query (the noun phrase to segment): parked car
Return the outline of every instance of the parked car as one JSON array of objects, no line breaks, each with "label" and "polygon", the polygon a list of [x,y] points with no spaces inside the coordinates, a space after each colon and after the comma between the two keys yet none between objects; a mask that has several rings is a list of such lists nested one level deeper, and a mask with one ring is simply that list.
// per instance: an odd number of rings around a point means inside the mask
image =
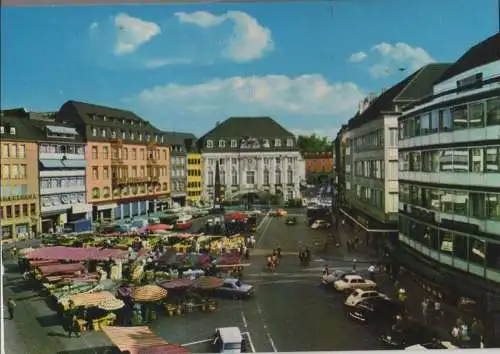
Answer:
[{"label": "parked car", "polygon": [[349,295],[345,301],[345,305],[348,306],[355,306],[360,302],[367,299],[374,298],[383,298],[388,300],[389,298],[388,296],[384,294],[374,290],[370,290],[356,289]]},{"label": "parked car", "polygon": [[226,296],[234,298],[248,298],[254,295],[254,286],[242,283],[239,279],[233,278],[226,278],[222,286],[217,289],[217,293],[222,296]]},{"label": "parked car", "polygon": [[338,280],[342,277],[347,274],[345,271],[341,270],[334,270],[328,275],[323,275],[321,278],[321,283],[325,285],[330,285],[334,284],[334,282]]},{"label": "parked car", "polygon": [[294,225],[298,222],[297,221],[296,217],[292,216],[291,216],[287,217],[287,218],[285,222],[286,225]]},{"label": "parked car", "polygon": [[213,352],[218,353],[240,353],[245,352],[245,342],[242,333],[238,327],[224,327],[220,328],[217,328],[214,335],[213,340],[211,343]]},{"label": "parked car", "polygon": [[425,325],[415,321],[407,321],[397,325],[392,326],[385,334],[383,334],[380,338],[383,343],[388,346],[397,349],[402,349],[422,343],[430,343],[435,341],[438,336],[435,330]]},{"label": "parked car", "polygon": [[376,325],[381,328],[384,329],[391,326],[395,321],[396,316],[402,313],[404,311],[402,304],[397,301],[384,298],[369,298],[359,302],[354,306],[347,308],[347,314],[350,318],[363,323]]},{"label": "parked car", "polygon": [[452,343],[448,341],[435,341],[430,343],[411,345],[413,346],[406,347],[405,350],[424,350],[443,349],[458,349],[461,347],[456,346]]},{"label": "parked car", "polygon": [[311,228],[312,229],[316,229],[314,230],[321,229],[327,229],[331,227],[331,223],[328,222],[324,220],[316,220],[312,223]]},{"label": "parked car", "polygon": [[355,274],[346,274],[338,280],[334,282],[334,286],[336,290],[341,291],[351,291],[357,289],[369,289],[371,290],[376,289],[377,285],[374,281],[369,280]]}]

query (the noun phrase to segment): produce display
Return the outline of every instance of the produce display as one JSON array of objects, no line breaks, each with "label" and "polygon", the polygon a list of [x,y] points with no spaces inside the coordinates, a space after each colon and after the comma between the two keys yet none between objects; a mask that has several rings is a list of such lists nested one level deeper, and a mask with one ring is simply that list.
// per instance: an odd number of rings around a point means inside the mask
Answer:
[{"label": "produce display", "polygon": [[69,297],[81,293],[86,293],[98,291],[104,290],[103,289],[102,285],[89,284],[85,283],[86,284],[81,284],[67,285],[63,287],[51,290],[51,295],[55,297],[59,303],[64,303],[69,301]]}]

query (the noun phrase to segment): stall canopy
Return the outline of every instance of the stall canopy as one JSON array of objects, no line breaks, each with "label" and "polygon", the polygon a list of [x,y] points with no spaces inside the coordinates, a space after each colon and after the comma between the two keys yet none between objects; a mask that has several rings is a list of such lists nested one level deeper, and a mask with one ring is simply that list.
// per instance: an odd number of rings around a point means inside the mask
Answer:
[{"label": "stall canopy", "polygon": [[68,264],[55,264],[39,266],[39,269],[42,275],[46,276],[50,275],[61,274],[73,274],[77,272],[82,271],[85,269],[84,265],[79,263],[72,263]]},{"label": "stall canopy", "polygon": [[82,293],[73,295],[67,298],[67,302],[72,301],[75,307],[97,307],[103,302],[108,300],[115,299],[114,295],[110,292],[106,291],[97,291],[99,292],[87,293]]},{"label": "stall canopy", "polygon": [[240,263],[240,257],[238,253],[227,253],[222,255],[217,258],[216,263],[218,265],[236,265]]},{"label": "stall canopy", "polygon": [[224,281],[222,279],[215,277],[206,276],[202,276],[194,281],[193,286],[196,288],[207,290],[210,289],[214,289],[218,288],[223,285]]},{"label": "stall canopy", "polygon": [[173,230],[173,225],[161,224],[150,224],[152,225],[148,225],[145,229],[147,231],[152,231],[150,232],[158,231]]},{"label": "stall canopy", "polygon": [[103,249],[95,247],[81,248],[57,246],[55,247],[50,247],[40,248],[26,254],[26,258],[31,259],[60,260],[80,261],[89,260],[98,260],[102,261],[110,259],[123,259],[128,257],[128,251],[116,249]]},{"label": "stall canopy", "polygon": [[163,288],[157,285],[152,284],[150,285],[146,285],[135,288],[132,293],[132,297],[135,301],[142,302],[152,302],[161,300],[167,296],[167,291]]},{"label": "stall canopy", "polygon": [[[107,326],[102,329],[110,340],[119,350],[123,352],[127,351],[131,354],[174,353],[188,353],[188,350],[179,351],[179,346],[169,344],[161,338],[155,334],[146,326],[126,327]],[[172,349],[176,349],[173,352]]]},{"label": "stall canopy", "polygon": [[178,280],[174,280],[159,282],[158,285],[167,290],[180,289],[185,289],[191,287],[194,283],[194,281],[189,279],[176,279]]}]

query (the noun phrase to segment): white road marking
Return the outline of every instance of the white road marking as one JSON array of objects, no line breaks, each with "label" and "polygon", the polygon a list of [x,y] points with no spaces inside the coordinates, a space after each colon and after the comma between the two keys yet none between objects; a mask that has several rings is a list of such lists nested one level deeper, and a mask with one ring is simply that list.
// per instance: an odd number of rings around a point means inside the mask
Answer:
[{"label": "white road marking", "polygon": [[261,244],[262,241],[269,227],[272,222],[272,219],[270,218],[268,218],[268,222],[267,223],[264,227],[262,232],[260,232],[260,236],[258,240],[256,240],[256,246],[260,244]]},{"label": "white road marking", "polygon": [[248,338],[248,342],[250,346],[251,351],[254,353],[256,353],[256,351],[253,341],[251,337],[250,332],[245,332],[244,335],[246,335]]},{"label": "white road marking", "polygon": [[261,307],[259,303],[257,301],[257,311],[260,317],[263,324],[264,331],[272,348],[274,352],[278,352],[278,351],[270,334],[266,323],[263,316],[263,312]]},{"label": "white road marking", "polygon": [[243,311],[241,311],[241,316],[243,324],[245,329],[247,329],[247,321],[245,315]]},{"label": "white road marking", "polygon": [[257,227],[256,230],[259,230],[261,228],[265,221],[267,221],[269,218],[270,217],[266,215],[261,221]]}]

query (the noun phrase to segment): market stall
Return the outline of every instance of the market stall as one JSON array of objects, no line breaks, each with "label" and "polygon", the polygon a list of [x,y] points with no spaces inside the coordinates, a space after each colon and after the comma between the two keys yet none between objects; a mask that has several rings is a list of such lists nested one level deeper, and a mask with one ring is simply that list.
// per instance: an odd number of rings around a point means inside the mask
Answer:
[{"label": "market stall", "polygon": [[134,315],[135,321],[139,323],[148,322],[156,320],[157,316],[157,311],[160,306],[160,302],[167,297],[167,290],[159,286],[154,284],[150,284],[134,288],[131,293],[131,298],[134,302],[136,306],[134,308]]},{"label": "market stall", "polygon": [[107,335],[110,340],[119,350],[123,352],[127,351],[131,354],[149,354],[153,353],[174,354],[184,354],[189,353],[185,348],[177,344],[169,344],[150,330],[147,326],[125,327],[115,327],[111,326],[109,327],[103,328],[103,332]]},{"label": "market stall", "polygon": [[170,317],[174,315],[174,314],[179,315],[187,311],[186,310],[187,305],[190,301],[189,296],[190,294],[188,290],[193,286],[195,280],[185,279],[179,279],[175,280],[165,281],[158,283],[158,285],[167,290],[169,295],[168,298],[168,302],[165,303],[165,309]]},{"label": "market stall", "polygon": [[204,311],[212,312],[217,309],[217,302],[209,297],[213,295],[213,291],[222,286],[224,282],[223,279],[215,277],[209,276],[204,276],[199,278],[194,281],[192,287],[197,290],[196,293],[201,297],[198,297],[198,303],[194,304],[199,307]]}]

